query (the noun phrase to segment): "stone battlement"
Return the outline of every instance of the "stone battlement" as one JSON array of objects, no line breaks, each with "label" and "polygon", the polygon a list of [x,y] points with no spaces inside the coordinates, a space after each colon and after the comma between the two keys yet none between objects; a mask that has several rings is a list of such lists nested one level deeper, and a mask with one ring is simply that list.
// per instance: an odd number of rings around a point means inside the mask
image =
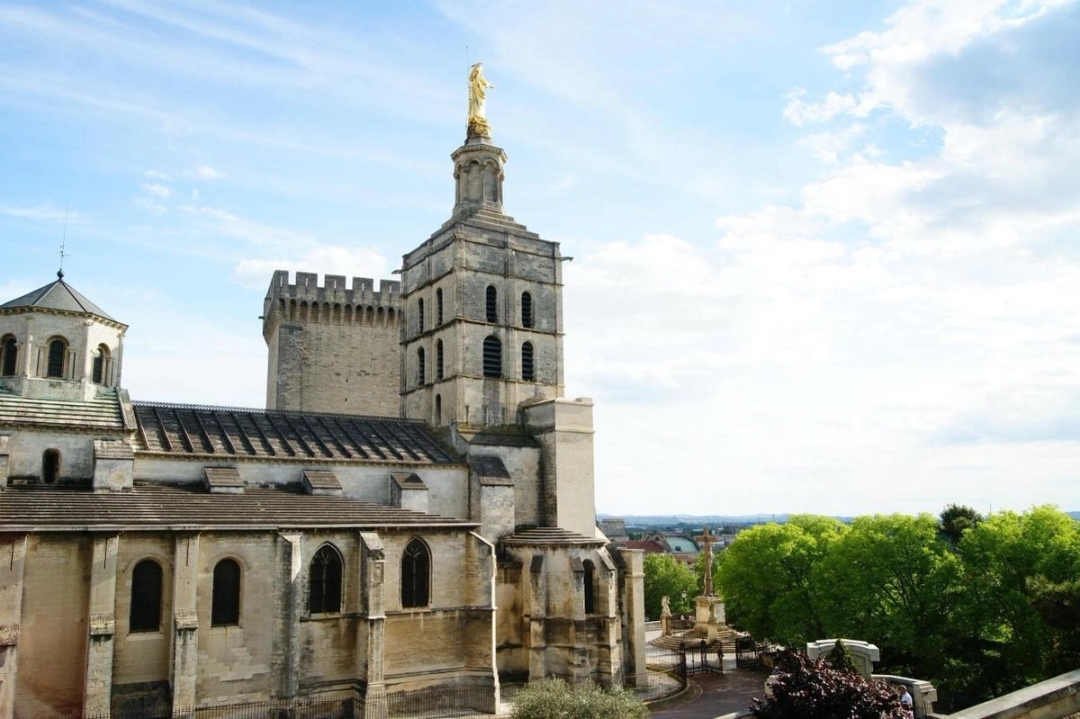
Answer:
[{"label": "stone battlement", "polygon": [[273,275],[266,298],[268,304],[278,299],[347,305],[360,305],[399,309],[401,305],[400,282],[383,279],[379,281],[379,289],[375,291],[375,281],[371,278],[352,277],[352,288],[348,288],[345,276],[326,274],[322,286],[318,281],[318,273],[296,272],[296,280],[294,284],[289,284],[290,273],[285,270],[276,270]]}]

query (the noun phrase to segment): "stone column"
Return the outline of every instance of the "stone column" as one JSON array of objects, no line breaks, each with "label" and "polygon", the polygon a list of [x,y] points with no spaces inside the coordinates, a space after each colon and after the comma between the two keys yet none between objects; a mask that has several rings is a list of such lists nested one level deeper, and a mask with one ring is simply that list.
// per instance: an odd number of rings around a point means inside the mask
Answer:
[{"label": "stone column", "polygon": [[372,532],[361,532],[361,581],[362,609],[367,618],[366,666],[364,678],[364,706],[363,719],[386,719],[387,709],[385,690],[383,657],[385,636],[384,582],[385,560],[383,545],[378,535]]},{"label": "stone column", "polygon": [[170,681],[172,687],[174,712],[192,710],[196,705],[198,631],[197,598],[197,588],[199,572],[199,534],[175,534],[174,587],[173,599],[174,617],[173,649]]},{"label": "stone column", "polygon": [[20,633],[24,574],[26,551],[26,535],[8,537],[0,543],[0,556],[5,561],[0,561],[0,719],[11,719],[14,715],[14,702],[18,663],[18,642]]},{"label": "stone column", "polygon": [[276,673],[280,678],[279,695],[285,698],[295,698],[299,692],[300,668],[300,651],[299,622],[303,608],[304,588],[302,545],[303,534],[298,532],[279,533],[280,543],[280,565],[282,588],[280,595],[279,634],[275,643],[281,648],[275,652],[274,662],[278,665]]},{"label": "stone column", "polygon": [[526,598],[524,605],[529,618],[529,634],[528,638],[529,658],[529,681],[543,679],[546,675],[546,653],[545,624],[547,613],[546,577],[544,570],[544,554],[538,553],[532,556],[528,573],[522,572],[523,591]]},{"label": "stone column", "polygon": [[625,671],[628,678],[646,674],[646,647],[644,623],[644,581],[643,558],[643,550],[619,549],[625,569],[623,607],[626,630],[623,637],[626,647],[625,655],[627,663]]},{"label": "stone column", "polygon": [[93,537],[90,593],[89,602],[89,631],[83,707],[84,714],[106,714],[111,711],[112,678],[115,623],[114,619],[117,561],[119,539],[117,535],[98,535]]}]

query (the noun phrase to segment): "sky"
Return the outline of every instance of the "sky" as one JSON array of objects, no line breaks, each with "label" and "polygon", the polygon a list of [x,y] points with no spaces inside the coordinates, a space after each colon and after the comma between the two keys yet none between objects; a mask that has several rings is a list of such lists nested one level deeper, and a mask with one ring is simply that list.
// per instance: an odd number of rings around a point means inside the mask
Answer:
[{"label": "sky", "polygon": [[516,2],[190,2],[183,0],[0,2],[0,298],[5,301],[53,280],[62,240],[69,284],[130,327],[125,342],[124,383],[135,399],[260,407],[265,402],[266,350],[258,318],[273,269],[389,279],[402,258],[449,218],[453,202],[451,152],[465,140],[468,64],[482,60],[491,84],[486,109],[496,143],[506,150],[505,211],[575,259],[565,265],[565,395],[595,399],[597,511],[610,514],[935,513],[952,501],[986,512],[1049,503],[1080,511],[1080,42],[1080,0],[758,0],[743,2]]}]

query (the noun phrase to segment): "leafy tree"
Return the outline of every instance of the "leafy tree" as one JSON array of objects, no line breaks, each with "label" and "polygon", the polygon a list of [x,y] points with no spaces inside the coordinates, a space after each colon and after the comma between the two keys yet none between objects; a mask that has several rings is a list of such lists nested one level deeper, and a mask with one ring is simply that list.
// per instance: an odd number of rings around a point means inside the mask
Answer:
[{"label": "leafy tree", "polygon": [[1080,526],[1066,514],[1051,506],[1034,507],[1022,514],[1006,511],[995,514],[964,534],[958,549],[964,564],[965,582],[958,606],[957,629],[971,638],[956,652],[958,661],[950,680],[981,696],[995,696],[1052,676],[1051,667],[1056,666],[1055,643],[1060,638],[1069,640],[1069,632],[1055,627],[1056,608],[1068,595],[1067,585],[1080,575]]},{"label": "leafy tree", "polygon": [[965,531],[973,528],[983,521],[982,515],[972,508],[965,505],[948,504],[939,516],[940,520],[940,532],[954,547],[958,545]]},{"label": "leafy tree", "polygon": [[1080,666],[1080,579],[1057,583],[1051,582],[1042,577],[1036,577],[1029,581],[1028,588],[1032,592],[1033,606],[1050,630],[1051,636],[1051,650],[1045,661],[1045,674],[1054,675],[1070,671]]},{"label": "leafy tree", "polygon": [[814,571],[815,597],[825,624],[825,636],[845,636],[873,641],[881,647],[883,664],[893,672],[929,678],[939,676],[946,657],[946,642],[960,578],[960,561],[939,537],[937,520],[927,513],[917,517],[896,514],[858,517]]},{"label": "leafy tree", "polygon": [[561,679],[545,679],[525,686],[516,697],[512,714],[513,719],[648,719],[650,710],[631,693],[618,688],[606,690],[591,682],[573,688]]},{"label": "leafy tree", "polygon": [[787,651],[778,655],[777,664],[781,671],[772,687],[772,695],[764,700],[754,700],[753,715],[765,719],[900,719],[906,717],[898,696],[884,681],[865,679],[856,672],[831,668],[825,659],[811,661],[803,654]]},{"label": "leafy tree", "polygon": [[762,639],[767,638],[784,644],[795,645],[826,636],[814,595],[813,579],[815,567],[828,555],[830,548],[842,538],[847,530],[846,526],[832,518],[810,515],[792,515],[784,525],[772,523],[756,526],[740,532],[723,554],[717,574],[718,586],[723,597],[729,623]]},{"label": "leafy tree", "polygon": [[662,596],[670,597],[671,610],[674,614],[691,613],[692,603],[698,592],[698,578],[694,570],[678,561],[670,554],[645,554],[644,561],[644,587],[646,616],[652,619],[659,619],[662,611]]}]

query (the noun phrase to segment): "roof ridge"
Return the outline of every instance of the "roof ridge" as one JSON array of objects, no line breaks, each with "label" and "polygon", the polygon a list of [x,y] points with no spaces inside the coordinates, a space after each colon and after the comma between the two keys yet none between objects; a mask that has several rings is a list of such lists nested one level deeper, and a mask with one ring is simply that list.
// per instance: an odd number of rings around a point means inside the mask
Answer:
[{"label": "roof ridge", "polygon": [[325,417],[345,417],[359,419],[366,421],[380,421],[422,426],[427,426],[423,421],[414,419],[368,415],[353,414],[337,412],[319,412],[273,409],[254,407],[245,407],[222,405],[213,405],[194,403],[186,403],[140,400],[133,400],[132,404],[138,406],[172,409],[189,410],[203,410],[229,412],[236,412],[290,416]]}]

